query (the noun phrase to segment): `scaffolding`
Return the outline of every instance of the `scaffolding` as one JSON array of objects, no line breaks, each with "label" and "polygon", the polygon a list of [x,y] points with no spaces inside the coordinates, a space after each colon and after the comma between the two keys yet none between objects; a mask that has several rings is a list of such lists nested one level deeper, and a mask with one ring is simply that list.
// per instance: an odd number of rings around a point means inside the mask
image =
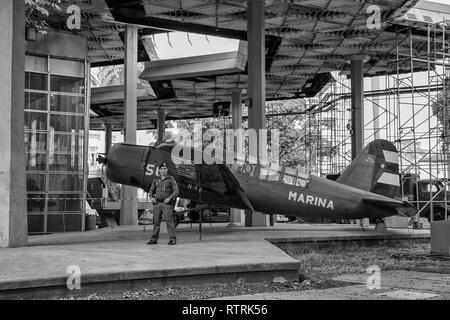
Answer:
[{"label": "scaffolding", "polygon": [[[409,26],[397,30],[396,61],[391,74],[376,78],[379,83],[376,88],[365,92],[365,105],[364,140],[365,144],[379,137],[394,142],[400,155],[399,168],[401,175],[401,196],[417,205],[419,212],[417,219],[422,211],[428,208],[445,208],[445,219],[447,219],[449,197],[446,191],[450,191],[450,33],[450,27],[447,21],[434,24],[430,23],[427,27],[426,38],[422,34],[420,41],[415,41],[418,37]],[[329,174],[337,174],[351,163],[351,133],[350,116],[351,102],[350,81],[343,76],[337,75],[329,88],[319,96],[319,105],[314,109],[320,111],[319,115],[314,112],[310,115],[318,118],[319,130],[318,135],[309,137],[318,140],[321,147],[315,163],[310,165],[322,176]],[[428,197],[419,196],[419,180],[439,181],[444,188],[437,190],[427,189]],[[407,188],[412,184],[416,185],[414,189]],[[411,194],[409,190],[414,190],[415,194]],[[328,99],[322,99],[325,94]]]}]

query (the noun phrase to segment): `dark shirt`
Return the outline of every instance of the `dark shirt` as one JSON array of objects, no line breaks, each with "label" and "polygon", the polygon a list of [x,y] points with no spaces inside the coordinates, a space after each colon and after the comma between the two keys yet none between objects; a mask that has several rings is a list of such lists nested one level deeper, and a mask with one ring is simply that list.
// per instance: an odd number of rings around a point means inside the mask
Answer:
[{"label": "dark shirt", "polygon": [[167,197],[172,202],[174,202],[176,198],[179,194],[179,189],[175,179],[169,175],[164,179],[160,176],[155,177],[150,188],[149,192],[150,196],[155,198],[159,202],[163,202]]}]

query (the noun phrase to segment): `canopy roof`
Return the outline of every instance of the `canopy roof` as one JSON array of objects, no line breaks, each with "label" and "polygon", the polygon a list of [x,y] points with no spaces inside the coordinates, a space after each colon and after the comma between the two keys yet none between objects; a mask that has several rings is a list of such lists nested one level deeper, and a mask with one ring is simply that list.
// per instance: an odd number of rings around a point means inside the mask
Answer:
[{"label": "canopy roof", "polygon": [[[412,33],[405,31],[404,22],[408,20],[406,13],[419,1],[413,0],[273,0],[265,2],[266,66],[266,100],[275,100],[314,96],[331,78],[329,72],[336,70],[349,75],[351,57],[358,55],[367,56],[364,71],[366,77],[397,72],[397,62],[401,57],[409,55],[409,36],[413,37],[413,49],[419,52],[426,50],[426,38],[420,28],[414,29]],[[208,0],[105,0],[63,0],[63,7],[74,4],[80,5],[82,12],[82,30],[77,33],[88,38],[88,54],[92,67],[123,63],[124,53],[124,31],[126,23],[140,25],[139,61],[148,62],[155,53],[148,35],[173,31],[182,31],[247,40],[247,1],[231,0],[212,1]],[[139,129],[151,128],[151,119],[156,118],[156,109],[168,109],[168,117],[172,119],[213,116],[213,102],[230,101],[232,89],[244,89],[243,99],[247,98],[245,91],[247,87],[247,68],[231,73],[194,77],[176,75],[176,79],[150,81],[156,96],[140,102],[138,122]],[[100,116],[91,118],[91,129],[100,129],[103,121],[110,121],[118,130],[123,122],[123,101],[94,106],[109,111],[110,115],[104,119]],[[375,4],[381,11],[381,28],[369,29],[368,21]],[[65,30],[64,17],[55,17],[51,26]],[[400,63],[402,71],[409,71],[409,60]],[[415,70],[426,69],[426,64],[417,63]]]}]

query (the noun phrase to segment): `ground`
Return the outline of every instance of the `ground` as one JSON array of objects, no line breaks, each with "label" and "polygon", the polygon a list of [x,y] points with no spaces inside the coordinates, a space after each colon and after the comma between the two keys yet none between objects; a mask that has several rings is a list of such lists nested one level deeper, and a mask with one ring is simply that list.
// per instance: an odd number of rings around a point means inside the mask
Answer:
[{"label": "ground", "polygon": [[291,256],[300,261],[299,280],[284,282],[274,281],[269,281],[250,283],[243,281],[237,281],[232,283],[198,286],[165,288],[156,290],[145,289],[137,291],[117,291],[90,295],[75,299],[102,300],[106,299],[159,300],[166,300],[191,299],[196,300],[257,293],[287,291],[297,291],[313,289],[322,289],[350,285],[346,283],[334,281],[333,277],[344,274],[355,273],[365,273],[369,266],[376,265],[383,271],[392,270],[400,270],[423,271],[450,274],[450,261],[446,259],[438,259],[430,255],[430,245],[429,240],[405,240],[401,241],[385,241],[361,244],[360,242],[339,242],[319,244],[304,244],[294,249],[284,249]]}]

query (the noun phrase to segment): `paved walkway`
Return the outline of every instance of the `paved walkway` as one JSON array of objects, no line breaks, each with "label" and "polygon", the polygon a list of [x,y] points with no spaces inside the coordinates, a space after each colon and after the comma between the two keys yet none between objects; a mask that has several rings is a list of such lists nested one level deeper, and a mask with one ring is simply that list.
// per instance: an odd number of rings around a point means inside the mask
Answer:
[{"label": "paved walkway", "polygon": [[276,242],[290,242],[346,238],[350,239],[363,237],[367,238],[388,237],[429,237],[429,230],[390,230],[386,233],[377,233],[372,229],[365,231],[355,225],[328,225],[278,224],[274,227],[260,228],[228,227],[224,224],[203,225],[202,241],[199,238],[198,225],[180,225],[177,232],[178,242],[177,246],[167,246],[168,237],[163,227],[158,245],[151,246],[145,245],[151,235],[151,226],[142,227],[120,227],[98,230],[85,233],[66,233],[29,237],[29,246],[24,248],[0,249],[0,291],[17,289],[62,286],[66,286],[68,266],[80,266],[82,283],[103,283],[115,281],[146,279],[166,279],[184,276],[247,273],[272,271],[271,276],[285,272],[295,273],[299,266],[298,262],[265,239]]}]

